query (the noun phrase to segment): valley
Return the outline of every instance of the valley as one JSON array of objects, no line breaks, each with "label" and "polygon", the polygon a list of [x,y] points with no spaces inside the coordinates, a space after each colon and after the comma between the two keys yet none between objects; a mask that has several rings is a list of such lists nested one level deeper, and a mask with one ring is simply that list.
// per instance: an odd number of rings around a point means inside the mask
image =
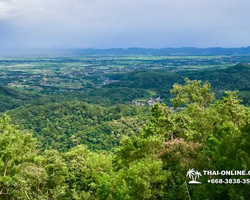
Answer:
[{"label": "valley", "polygon": [[[204,169],[237,169],[249,164],[242,160],[249,157],[249,121],[250,111],[248,106],[250,102],[250,54],[229,54],[199,55],[202,53],[176,52],[171,55],[161,55],[155,52],[139,54],[117,50],[110,50],[106,53],[96,50],[86,51],[71,54],[0,56],[0,170],[5,175],[0,177],[0,190],[7,194],[3,199],[26,199],[27,195],[34,199],[136,199],[187,199],[187,195],[195,199],[203,198],[205,194],[208,200],[219,197],[227,199],[232,191],[237,191],[232,198],[246,197],[247,188],[228,187],[224,185],[218,190],[215,185],[210,186],[205,177],[199,178],[203,185],[197,187],[187,186],[186,171],[194,168],[200,171]],[[17,192],[20,188],[27,193]],[[205,191],[201,195],[200,190]]]}]

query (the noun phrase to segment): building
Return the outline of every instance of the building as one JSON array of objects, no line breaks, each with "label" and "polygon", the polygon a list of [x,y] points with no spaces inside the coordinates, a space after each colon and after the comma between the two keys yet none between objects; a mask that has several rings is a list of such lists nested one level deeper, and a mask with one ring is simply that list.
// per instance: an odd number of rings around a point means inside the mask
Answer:
[{"label": "building", "polygon": [[145,105],[145,101],[135,101],[135,105],[138,106],[144,106]]},{"label": "building", "polygon": [[161,99],[159,96],[158,98],[154,99],[151,98],[148,102],[148,104],[151,106],[155,106],[153,105],[159,102],[161,102],[165,99]]}]

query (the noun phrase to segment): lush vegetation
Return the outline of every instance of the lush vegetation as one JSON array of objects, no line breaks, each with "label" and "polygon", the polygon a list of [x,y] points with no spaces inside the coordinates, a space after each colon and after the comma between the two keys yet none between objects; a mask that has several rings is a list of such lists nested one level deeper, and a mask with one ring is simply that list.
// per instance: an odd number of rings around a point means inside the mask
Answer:
[{"label": "lush vegetation", "polygon": [[11,88],[4,87],[0,85],[0,100],[1,98],[0,105],[0,112],[4,112],[4,111],[16,108],[22,105],[23,105],[29,101],[36,98],[40,96],[39,94],[35,94],[24,92],[17,91]]},{"label": "lush vegetation", "polygon": [[39,143],[43,149],[48,149],[53,148],[61,151],[65,151],[78,144],[84,144],[88,145],[88,148],[94,150],[109,150],[118,145],[122,135],[126,134],[129,135],[140,132],[142,124],[148,120],[149,107],[138,107],[123,105],[108,107],[103,107],[95,105],[90,105],[81,101],[68,101],[70,102],[58,103],[50,103],[45,105],[37,106],[24,107],[14,110],[8,112],[14,123],[20,125],[22,129],[28,129],[34,131],[34,136],[38,138]]},{"label": "lush vegetation", "polygon": [[[186,176],[188,170],[194,169],[200,172],[204,170],[250,170],[249,136],[250,128],[250,111],[248,106],[250,102],[250,83],[249,48],[233,49],[210,48],[206,49],[187,48],[175,49],[161,49],[157,50],[134,48],[130,49],[94,50],[76,50],[70,54],[47,56],[0,56],[0,199],[40,199],[89,199],[109,200],[166,199],[250,199],[249,184],[215,184],[207,183],[207,179],[243,179],[247,176],[199,176],[200,185],[190,185]],[[163,104],[155,104],[152,108],[147,105],[148,99],[160,97],[165,100]],[[144,106],[133,106],[135,101],[146,102]]]},{"label": "lush vegetation", "polygon": [[106,86],[111,88],[120,87],[125,87],[145,89],[152,89],[158,92],[156,93],[164,98],[166,104],[170,105],[170,100],[172,96],[170,95],[169,91],[174,83],[183,83],[184,78],[187,77],[192,80],[199,80],[208,81],[211,83],[213,92],[216,92],[216,97],[221,98],[224,92],[228,90],[239,90],[240,97],[245,101],[242,102],[246,105],[249,105],[250,87],[249,88],[250,82],[250,65],[245,63],[239,63],[239,64],[222,69],[212,69],[190,70],[186,70],[175,72],[171,72],[155,70],[150,70],[133,72],[124,74],[120,74],[111,76],[112,79],[119,80],[120,82],[110,84]]},{"label": "lush vegetation", "polygon": [[[0,120],[0,199],[112,199],[116,200],[139,199],[250,199],[250,186],[246,184],[231,185],[223,184],[219,185],[206,183],[208,178],[224,178],[219,176],[202,176],[199,180],[204,184],[200,185],[188,185],[186,174],[188,170],[194,168],[199,171],[206,169],[213,170],[250,170],[249,136],[250,126],[250,111],[248,107],[240,104],[237,91],[227,91],[223,98],[216,100],[209,83],[186,79],[186,85],[174,84],[171,92],[173,96],[171,102],[175,108],[186,106],[184,110],[178,112],[172,111],[164,104],[156,104],[152,109],[152,114],[149,120],[139,133],[122,127],[121,124],[134,126],[137,116],[143,113],[141,109],[123,106],[104,108],[76,101],[62,104],[49,104],[45,107],[31,108],[14,110],[9,113],[15,121],[23,125],[25,129],[35,129],[36,140],[30,132],[12,124],[11,120],[7,115],[3,115]],[[119,146],[115,143],[113,151],[94,152],[88,148],[90,144],[82,142],[94,134],[89,134],[87,138],[82,137],[78,142],[77,138],[82,134],[74,133],[74,129],[87,129],[85,126],[96,125],[103,129],[103,123],[119,127],[122,131]],[[72,146],[66,146],[62,137],[62,146],[64,151],[58,151],[54,149],[41,149],[39,145],[44,137],[57,143],[50,142],[57,148],[61,141],[54,138],[60,136],[58,127],[62,127],[62,133],[67,135],[67,128],[72,132],[70,136],[73,141]],[[50,127],[48,131],[37,130],[38,127]],[[108,137],[114,139],[111,133],[104,138],[109,141]],[[245,178],[238,176],[227,176],[227,178]],[[99,146],[109,149],[104,145]],[[49,125],[43,125],[47,121]],[[128,115],[133,117],[127,119]],[[111,118],[116,120],[110,122]]]},{"label": "lush vegetation", "polygon": [[120,104],[130,104],[137,100],[143,100],[147,101],[151,98],[155,98],[159,96],[164,99],[165,104],[170,105],[170,100],[172,97],[169,91],[174,83],[178,83],[183,84],[183,80],[187,77],[192,80],[208,80],[212,85],[213,92],[216,92],[218,98],[222,97],[224,91],[237,89],[245,105],[249,105],[249,65],[236,63],[250,63],[249,48],[233,49],[210,48],[206,49],[187,48],[175,49],[168,48],[155,50],[149,49],[131,48],[133,49],[89,50],[75,50],[71,52],[47,52],[41,52],[41,55],[34,54],[13,56],[0,56],[0,112],[31,104],[32,105],[45,105],[52,102],[60,103],[66,101],[78,100],[93,104],[97,104],[103,106],[110,106]]},{"label": "lush vegetation", "polygon": [[223,91],[230,90],[235,90],[235,89],[239,90],[240,94],[240,96],[244,99],[243,103],[249,105],[249,98],[246,97],[249,96],[250,87],[249,89],[250,81],[249,83],[250,77],[250,65],[245,63],[239,63],[239,64],[232,66],[229,67],[225,69],[206,70],[178,72],[181,75],[186,76],[190,78],[191,79],[200,79],[205,81],[208,80],[211,84],[213,86],[213,90],[217,92],[221,98]]},{"label": "lush vegetation", "polygon": [[[163,70],[142,70],[130,72],[108,73],[106,78],[114,82],[108,82],[100,87],[95,87],[91,86],[89,89],[86,84],[84,89],[60,92],[54,87],[50,86],[41,86],[45,88],[41,92],[17,89],[4,86],[0,86],[0,95],[1,99],[0,104],[0,111],[2,112],[22,106],[33,105],[45,105],[48,103],[56,102],[58,103],[77,100],[86,102],[92,104],[97,104],[103,106],[110,106],[120,104],[131,104],[133,100],[140,99],[148,100],[152,97],[161,96],[164,100],[165,104],[170,105],[170,100],[172,96],[169,91],[174,83],[184,83],[184,78],[187,77],[192,80],[207,80],[211,83],[212,89],[216,94],[217,99],[223,96],[224,91],[231,90],[239,90],[239,95],[245,105],[249,105],[250,87],[249,89],[250,71],[250,65],[243,63],[239,63],[239,64],[222,69],[211,69],[189,70],[183,70],[175,72],[171,72]],[[94,78],[89,78],[94,82]],[[53,93],[48,93],[45,91],[50,91]],[[153,91],[153,95],[150,91],[149,90]]]}]

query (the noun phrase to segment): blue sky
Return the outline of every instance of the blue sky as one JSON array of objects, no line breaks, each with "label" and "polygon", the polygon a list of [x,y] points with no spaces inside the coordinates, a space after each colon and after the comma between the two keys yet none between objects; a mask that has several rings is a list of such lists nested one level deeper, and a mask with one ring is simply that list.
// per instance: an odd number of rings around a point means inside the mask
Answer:
[{"label": "blue sky", "polygon": [[0,47],[4,47],[67,48],[111,48],[144,47],[151,48],[174,47],[237,47],[250,46],[250,26],[248,22],[250,18],[250,0],[136,0],[0,0]]}]

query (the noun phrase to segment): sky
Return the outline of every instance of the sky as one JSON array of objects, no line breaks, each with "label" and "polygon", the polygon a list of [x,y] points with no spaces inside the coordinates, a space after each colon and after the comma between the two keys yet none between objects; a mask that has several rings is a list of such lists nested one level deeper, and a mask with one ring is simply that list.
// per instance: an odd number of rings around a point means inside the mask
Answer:
[{"label": "sky", "polygon": [[250,15],[250,0],[0,0],[0,48],[112,48],[122,48],[137,47],[152,48],[175,47],[245,47],[250,46],[250,27],[249,23]]}]

